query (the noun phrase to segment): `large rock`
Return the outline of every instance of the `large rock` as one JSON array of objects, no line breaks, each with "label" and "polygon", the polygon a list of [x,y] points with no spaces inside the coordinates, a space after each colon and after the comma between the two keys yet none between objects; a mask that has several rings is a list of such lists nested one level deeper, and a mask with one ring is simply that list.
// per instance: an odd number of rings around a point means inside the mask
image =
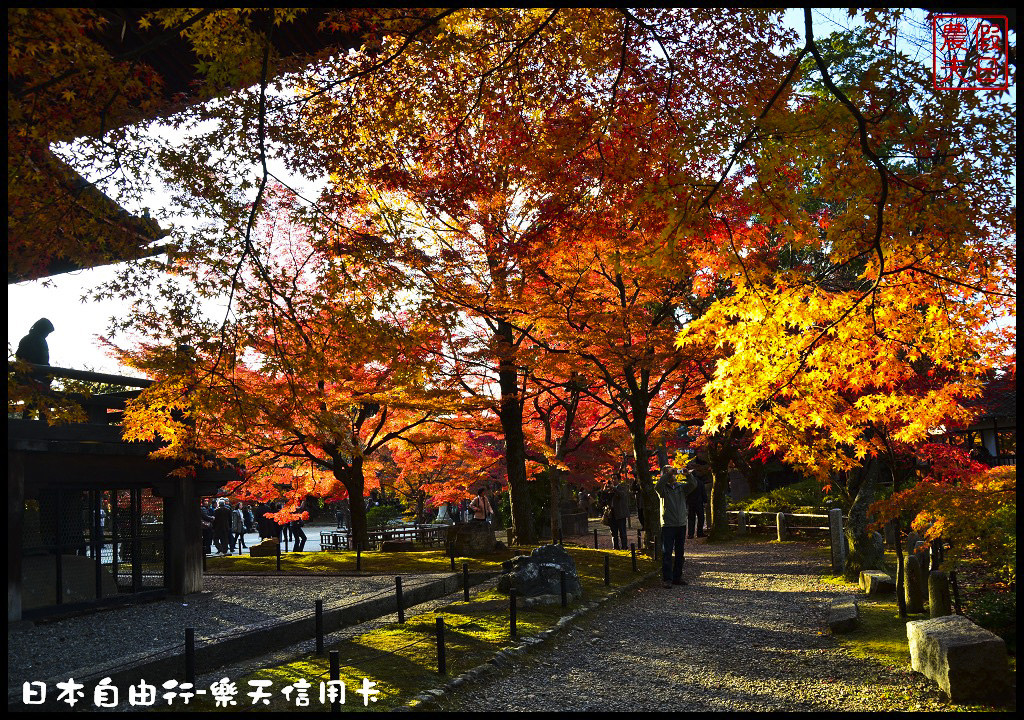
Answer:
[{"label": "large rock", "polygon": [[573,599],[582,597],[582,589],[573,560],[561,546],[552,544],[538,547],[528,556],[518,556],[503,563],[503,575],[498,579],[497,590],[507,594],[513,587],[520,597],[554,596],[561,600],[561,572],[565,571],[567,596]]},{"label": "large rock", "polygon": [[250,557],[272,557],[278,555],[279,542],[275,539],[268,538],[263,540],[259,543],[250,547]]},{"label": "large rock", "polygon": [[830,630],[833,634],[849,632],[857,627],[859,613],[856,599],[852,597],[837,598],[831,602],[828,613],[827,621]]},{"label": "large rock", "polygon": [[1012,694],[1005,642],[994,634],[978,626],[963,616],[950,615],[926,620],[907,622],[907,629],[912,668],[936,682],[954,703],[970,702],[997,703],[1005,702]]},{"label": "large rock", "polygon": [[447,536],[448,546],[456,556],[473,557],[488,554],[494,552],[497,542],[493,528],[485,522],[470,522],[449,527]]},{"label": "large rock", "polygon": [[882,571],[874,570],[865,570],[861,571],[859,584],[862,590],[869,595],[879,595],[890,596],[895,593],[895,583],[889,575]]}]

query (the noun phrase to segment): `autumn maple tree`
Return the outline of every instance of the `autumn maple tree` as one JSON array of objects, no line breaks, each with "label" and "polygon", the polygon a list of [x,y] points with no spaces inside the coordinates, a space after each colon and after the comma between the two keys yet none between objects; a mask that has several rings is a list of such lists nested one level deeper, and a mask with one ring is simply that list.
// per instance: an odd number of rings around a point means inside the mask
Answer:
[{"label": "autumn maple tree", "polygon": [[[133,403],[126,421],[126,439],[162,437],[171,441],[164,453],[200,447],[237,460],[245,469],[247,484],[265,488],[296,476],[295,467],[312,466],[297,474],[310,482],[295,483],[288,495],[294,505],[307,494],[349,498],[354,542],[367,544],[364,497],[368,474],[381,450],[427,425],[436,414],[453,406],[453,397],[437,381],[431,367],[438,339],[433,328],[421,324],[399,298],[404,279],[395,265],[380,262],[379,248],[362,246],[340,256],[330,233],[317,235],[292,220],[294,198],[280,189],[257,228],[258,269],[237,284],[229,316],[224,322],[190,306],[186,295],[162,314],[144,317],[155,340],[121,356],[139,369],[167,368],[168,352],[178,357],[178,366],[159,387]],[[171,336],[192,338],[189,347],[168,349],[162,339]],[[181,267],[182,274],[209,273],[208,267]],[[187,441],[175,442],[177,431],[188,434]],[[415,442],[432,442],[420,432]]]},{"label": "autumn maple tree", "polygon": [[[737,445],[764,450],[822,480],[856,487],[851,533],[857,562],[869,562],[865,515],[890,447],[921,444],[939,424],[966,421],[986,370],[1006,364],[1016,335],[992,323],[1015,313],[1015,109],[996,92],[934,92],[928,68],[903,53],[901,11],[866,11],[862,31],[822,38],[809,10],[800,33],[785,28],[778,12],[664,8],[528,9],[328,10],[319,28],[344,37],[310,57],[283,57],[274,34],[303,16],[292,11],[163,9],[144,16],[146,23],[182,37],[197,54],[207,103],[160,95],[160,75],[105,50],[96,14],[84,10],[32,15],[9,10],[9,114],[11,119],[9,213],[16,264],[24,270],[50,261],[25,231],[36,217],[56,240],[62,216],[98,217],[83,205],[48,199],[76,197],[47,155],[55,143],[86,135],[80,150],[93,170],[139,169],[140,180],[111,194],[129,199],[156,174],[173,190],[161,221],[199,213],[203,221],[174,233],[178,249],[168,264],[134,265],[107,294],[154,290],[117,329],[145,336],[134,361],[164,379],[131,432],[175,435],[175,408],[195,407],[193,434],[170,449],[205,440],[240,449],[254,463],[289,448],[362,496],[356,459],[415,435],[426,458],[438,428],[500,439],[500,466],[506,471],[517,539],[533,539],[527,488],[531,452],[558,467],[543,417],[561,407],[550,437],[567,428],[569,407],[605,408],[628,431],[639,476],[647,473],[651,436],[702,417],[715,477],[713,524],[723,523],[725,471]],[[324,188],[319,194],[294,188],[288,223],[306,227],[296,248],[277,255],[266,226],[276,214],[274,161]],[[126,123],[174,107],[177,138],[137,149],[141,128]],[[231,313],[210,320],[201,303],[227,298]],[[454,481],[438,492],[466,492]],[[139,237],[110,243],[137,248]]]}]

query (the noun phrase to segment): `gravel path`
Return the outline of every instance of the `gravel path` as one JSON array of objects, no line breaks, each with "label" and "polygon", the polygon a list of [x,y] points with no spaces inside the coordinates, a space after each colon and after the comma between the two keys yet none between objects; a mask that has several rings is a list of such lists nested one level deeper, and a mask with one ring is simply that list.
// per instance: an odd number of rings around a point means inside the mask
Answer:
[{"label": "gravel path", "polygon": [[[316,598],[324,598],[325,608],[348,605],[377,593],[394,593],[394,576],[345,576],[321,577],[299,576],[225,576],[207,575],[204,580],[204,592],[185,597],[105,610],[8,631],[8,687],[18,687],[23,681],[64,679],[86,667],[110,664],[111,668],[136,662],[142,657],[184,646],[184,627],[195,627],[197,641],[232,633],[242,627],[273,621],[302,610],[312,613]],[[404,577],[406,589],[435,580],[437,576]]]},{"label": "gravel path", "polygon": [[707,545],[690,541],[684,577],[692,583],[686,587],[648,587],[587,616],[570,631],[556,636],[539,651],[530,652],[516,668],[472,682],[470,691],[459,690],[442,698],[437,705],[443,710],[538,711],[869,711],[950,710],[935,686],[918,674],[896,669],[852,657],[827,634],[824,621],[828,601],[845,591],[818,581],[817,562],[807,557],[805,547],[798,544]]}]

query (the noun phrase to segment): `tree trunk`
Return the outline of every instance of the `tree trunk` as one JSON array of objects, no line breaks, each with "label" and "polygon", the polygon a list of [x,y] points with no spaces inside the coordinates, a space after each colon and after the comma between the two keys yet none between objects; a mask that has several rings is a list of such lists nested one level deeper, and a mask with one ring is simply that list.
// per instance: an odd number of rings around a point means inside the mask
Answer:
[{"label": "tree trunk", "polygon": [[708,445],[707,452],[712,475],[712,486],[710,502],[711,510],[710,530],[708,536],[708,541],[721,541],[730,538],[732,533],[728,523],[728,502],[727,491],[729,487],[729,476],[728,469],[731,451],[730,445],[732,441],[731,430],[714,436]]},{"label": "tree trunk", "polygon": [[710,506],[711,512],[710,529],[708,535],[708,541],[720,541],[728,539],[732,534],[727,515],[728,505],[727,491],[729,482],[728,469],[728,463],[712,462],[712,484]]},{"label": "tree trunk", "polygon": [[648,459],[646,425],[645,417],[631,427],[631,435],[632,439],[637,478],[640,485],[644,511],[644,549],[653,556],[654,544],[660,536],[660,502],[654,487],[654,481],[651,475]]},{"label": "tree trunk", "polygon": [[557,468],[549,467],[545,471],[548,476],[550,487],[550,513],[551,543],[557,543],[559,536],[559,531],[561,530],[560,495],[560,472]]},{"label": "tree trunk", "polygon": [[354,547],[368,548],[368,533],[364,495],[364,479],[362,458],[355,458],[350,466],[346,468],[336,461],[334,469],[334,475],[345,487],[348,492],[351,521],[351,539]]},{"label": "tree trunk", "polygon": [[525,441],[523,430],[523,405],[518,386],[518,370],[514,361],[514,352],[512,346],[512,326],[504,321],[499,321],[496,336],[499,353],[498,377],[501,394],[499,416],[505,440],[506,465],[511,509],[513,541],[518,544],[532,544],[536,538],[528,489],[525,462],[526,458]]},{"label": "tree trunk", "polygon": [[877,457],[869,459],[867,465],[861,467],[859,488],[850,508],[848,522],[845,529],[851,552],[847,560],[846,575],[848,579],[857,579],[862,570],[874,570],[883,568],[883,556],[876,544],[872,534],[867,530],[868,522],[868,508],[873,501],[881,468],[881,461]]}]

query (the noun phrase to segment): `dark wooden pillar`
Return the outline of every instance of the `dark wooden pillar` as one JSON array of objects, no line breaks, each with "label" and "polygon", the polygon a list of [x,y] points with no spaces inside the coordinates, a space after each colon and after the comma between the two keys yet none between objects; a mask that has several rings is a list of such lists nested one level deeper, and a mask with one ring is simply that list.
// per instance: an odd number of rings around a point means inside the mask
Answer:
[{"label": "dark wooden pillar", "polygon": [[22,620],[22,561],[23,525],[25,494],[25,466],[23,452],[8,452],[8,622],[16,622]]},{"label": "dark wooden pillar", "polygon": [[199,507],[200,497],[196,481],[192,478],[176,478],[160,484],[157,491],[164,499],[165,584],[171,594],[182,595],[203,591],[202,562],[203,558],[202,531]]}]

